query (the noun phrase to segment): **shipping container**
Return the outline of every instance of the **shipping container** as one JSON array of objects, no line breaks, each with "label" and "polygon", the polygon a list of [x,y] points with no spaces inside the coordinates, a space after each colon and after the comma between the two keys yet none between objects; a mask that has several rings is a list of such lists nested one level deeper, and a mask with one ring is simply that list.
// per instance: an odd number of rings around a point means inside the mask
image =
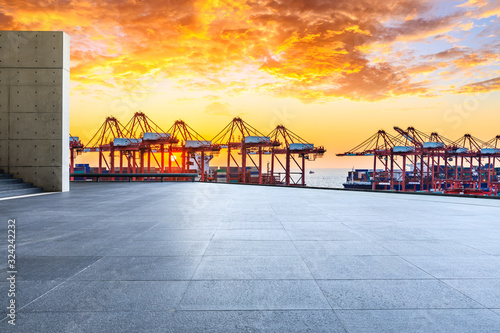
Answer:
[{"label": "shipping container", "polygon": [[484,154],[496,154],[500,153],[500,149],[490,148],[483,148],[482,150],[481,148],[481,153]]},{"label": "shipping container", "polygon": [[170,133],[157,133],[147,132],[143,134],[143,139],[146,140],[155,140],[164,139],[168,139],[172,136],[171,135]]},{"label": "shipping container", "polygon": [[292,150],[304,150],[313,149],[314,147],[314,145],[313,144],[305,143],[292,143],[289,145],[289,149]]},{"label": "shipping container", "polygon": [[117,147],[130,146],[128,145],[139,143],[143,141],[141,139],[127,138],[115,138],[113,142],[113,145]]},{"label": "shipping container", "polygon": [[394,146],[393,148],[393,152],[403,153],[406,152],[411,152],[415,151],[415,148],[410,146]]},{"label": "shipping container", "polygon": [[211,141],[207,141],[191,140],[186,140],[185,143],[185,147],[188,148],[198,148],[211,146]]},{"label": "shipping container", "polygon": [[265,143],[269,143],[270,141],[270,137],[252,136],[246,136],[244,142],[247,143],[252,144]]},{"label": "shipping container", "polygon": [[423,148],[435,148],[433,149],[440,148],[444,148],[444,143],[440,142],[424,142],[423,144]]}]

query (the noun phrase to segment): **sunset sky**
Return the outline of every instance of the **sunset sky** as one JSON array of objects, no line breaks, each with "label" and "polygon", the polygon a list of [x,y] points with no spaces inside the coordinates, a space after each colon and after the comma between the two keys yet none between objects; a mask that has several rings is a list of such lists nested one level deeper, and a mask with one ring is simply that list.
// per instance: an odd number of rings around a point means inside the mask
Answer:
[{"label": "sunset sky", "polygon": [[282,124],[314,144],[326,146],[327,153],[323,159],[313,162],[313,167],[332,167],[371,166],[371,161],[334,157],[335,153],[347,151],[381,128],[392,132],[392,126],[413,126],[424,132],[436,131],[453,140],[466,133],[488,140],[500,133],[500,1],[473,0],[465,1],[433,0],[348,0],[344,1],[310,0],[171,0],[76,1],[64,0],[0,0],[0,30],[62,30],[71,36],[71,133],[87,142],[107,116],[114,116],[125,124],[136,111],[143,111],[166,131],[176,119],[182,119],[209,140],[237,115],[267,135],[277,124]]}]

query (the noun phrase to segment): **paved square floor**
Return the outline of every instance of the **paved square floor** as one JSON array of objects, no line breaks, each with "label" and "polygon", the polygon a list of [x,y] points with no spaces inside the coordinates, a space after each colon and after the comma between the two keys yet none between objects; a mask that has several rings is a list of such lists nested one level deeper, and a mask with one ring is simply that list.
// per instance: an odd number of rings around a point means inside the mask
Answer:
[{"label": "paved square floor", "polygon": [[[73,183],[70,192],[0,201],[0,244],[2,249],[0,291],[1,332],[325,332],[500,332],[500,200],[324,190],[194,183]],[[7,324],[7,219],[16,219],[17,308],[16,327]]]}]

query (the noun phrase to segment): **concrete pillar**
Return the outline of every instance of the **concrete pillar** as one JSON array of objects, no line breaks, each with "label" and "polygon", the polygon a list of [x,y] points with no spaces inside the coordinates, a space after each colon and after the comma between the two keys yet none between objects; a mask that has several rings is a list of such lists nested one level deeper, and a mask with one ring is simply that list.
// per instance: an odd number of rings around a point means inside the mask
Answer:
[{"label": "concrete pillar", "polygon": [[38,32],[0,31],[0,169],[44,189],[46,191],[69,191],[69,87],[70,45],[69,36],[63,32]]}]

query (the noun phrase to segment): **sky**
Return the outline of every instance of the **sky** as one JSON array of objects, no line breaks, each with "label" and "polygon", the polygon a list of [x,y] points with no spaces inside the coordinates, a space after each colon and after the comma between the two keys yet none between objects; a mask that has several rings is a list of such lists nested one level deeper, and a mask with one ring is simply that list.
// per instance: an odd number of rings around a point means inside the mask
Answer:
[{"label": "sky", "polygon": [[266,135],[280,123],[311,143],[324,146],[328,151],[323,158],[310,163],[315,167],[370,167],[372,160],[334,156],[356,146],[381,128],[393,134],[392,126],[406,127],[411,126],[428,133],[436,131],[453,141],[467,132],[486,141],[500,134],[500,1],[398,0],[171,0],[76,1],[66,0],[0,0],[0,30],[65,31],[71,37],[71,134],[80,137],[85,144],[93,135],[107,116],[114,116],[126,124],[135,112],[142,111],[163,129],[169,129],[175,120],[182,119],[209,141],[234,117],[239,116]]}]

